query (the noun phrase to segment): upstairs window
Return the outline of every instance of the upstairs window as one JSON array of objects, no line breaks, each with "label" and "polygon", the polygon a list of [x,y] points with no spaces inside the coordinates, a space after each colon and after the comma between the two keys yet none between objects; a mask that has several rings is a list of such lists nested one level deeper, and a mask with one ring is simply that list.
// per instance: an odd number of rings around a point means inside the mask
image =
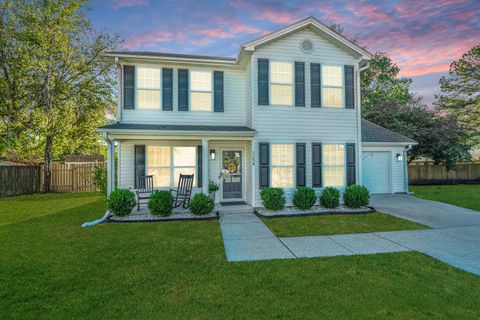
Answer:
[{"label": "upstairs window", "polygon": [[136,74],[137,80],[136,78],[137,90],[136,88],[137,96],[137,105],[139,109],[159,109],[161,105],[161,68],[145,67],[139,67]]},{"label": "upstairs window", "polygon": [[293,188],[294,184],[294,144],[272,144],[272,160],[271,158],[272,166],[272,187],[287,188]]},{"label": "upstairs window", "polygon": [[339,187],[344,186],[345,182],[345,149],[343,144],[323,144],[323,161],[324,183],[324,187]]},{"label": "upstairs window", "polygon": [[342,108],[344,104],[343,101],[343,68],[339,66],[334,66],[322,65],[322,106],[331,107]]},{"label": "upstairs window", "polygon": [[212,72],[208,71],[190,71],[190,91],[191,111],[212,111]]},{"label": "upstairs window", "polygon": [[289,62],[278,62],[272,61],[270,64],[270,80],[271,102],[272,105],[284,105],[293,106],[293,92],[292,88],[293,78],[293,64]]}]

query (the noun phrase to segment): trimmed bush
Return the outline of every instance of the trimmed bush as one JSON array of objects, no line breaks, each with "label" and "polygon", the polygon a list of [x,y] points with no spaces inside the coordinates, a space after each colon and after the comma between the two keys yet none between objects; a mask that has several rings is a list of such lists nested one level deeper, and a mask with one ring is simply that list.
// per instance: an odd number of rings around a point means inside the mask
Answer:
[{"label": "trimmed bush", "polygon": [[344,193],[344,202],[347,207],[352,208],[358,208],[366,206],[369,204],[369,198],[370,198],[368,189],[366,187],[354,184],[347,187]]},{"label": "trimmed bush", "polygon": [[107,171],[105,167],[98,165],[96,165],[93,173],[93,177],[92,178],[97,190],[99,190],[105,197],[107,194]]},{"label": "trimmed bush", "polygon": [[197,193],[192,198],[189,206],[189,210],[195,215],[204,215],[208,214],[212,212],[214,208],[214,200],[210,197],[202,193]]},{"label": "trimmed bush", "polygon": [[307,210],[311,208],[315,203],[317,198],[314,190],[310,187],[299,187],[299,188],[295,190],[293,194],[292,201],[293,205],[299,209],[303,210]]},{"label": "trimmed bush", "polygon": [[209,186],[208,184],[209,189],[209,193],[215,192],[219,190],[219,185],[216,183],[212,181],[209,181]]},{"label": "trimmed bush", "polygon": [[136,204],[135,194],[131,191],[126,189],[115,189],[109,196],[107,199],[107,207],[110,212],[117,216],[124,216],[129,215]]},{"label": "trimmed bush", "polygon": [[153,193],[148,202],[148,207],[152,215],[159,215],[163,217],[166,217],[171,215],[173,208],[173,203],[174,199],[170,192],[165,190],[163,191],[157,191]]},{"label": "trimmed bush", "polygon": [[283,209],[285,206],[286,200],[285,195],[283,189],[279,188],[274,188],[268,187],[270,188],[266,188],[262,189],[260,193],[263,204],[264,207],[269,210],[276,211]]},{"label": "trimmed bush", "polygon": [[331,209],[338,207],[340,202],[340,194],[339,190],[333,187],[327,187],[322,190],[320,197],[320,203],[323,207]]}]

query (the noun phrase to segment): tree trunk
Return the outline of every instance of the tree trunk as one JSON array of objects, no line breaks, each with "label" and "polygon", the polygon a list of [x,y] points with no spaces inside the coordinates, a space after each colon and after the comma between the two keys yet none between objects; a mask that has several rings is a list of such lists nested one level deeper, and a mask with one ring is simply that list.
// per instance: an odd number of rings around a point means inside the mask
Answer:
[{"label": "tree trunk", "polygon": [[52,153],[53,137],[51,136],[47,136],[46,139],[46,143],[44,153],[44,192],[50,192],[50,188],[51,168],[51,159]]}]

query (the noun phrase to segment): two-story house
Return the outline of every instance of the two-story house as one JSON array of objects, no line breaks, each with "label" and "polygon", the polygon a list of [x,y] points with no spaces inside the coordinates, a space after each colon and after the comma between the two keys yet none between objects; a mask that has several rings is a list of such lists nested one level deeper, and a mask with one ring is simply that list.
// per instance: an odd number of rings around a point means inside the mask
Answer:
[{"label": "two-story house", "polygon": [[406,192],[408,188],[406,158],[406,150],[414,141],[361,119],[360,72],[368,67],[371,53],[337,33],[313,17],[309,18],[241,45],[237,58],[144,52],[113,52],[109,54],[115,61],[118,71],[119,106],[117,123],[99,128],[109,145],[109,190],[112,190],[115,169],[114,148],[118,146],[118,188],[135,188],[137,176],[153,175],[155,188],[174,188],[180,173],[195,173],[194,191],[208,193],[209,180],[220,183],[220,191],[216,202],[243,201],[253,206],[261,206],[259,190],[267,186],[284,188],[288,194],[298,186],[311,186],[318,189],[328,186],[342,188],[353,183],[366,185],[372,193]]}]

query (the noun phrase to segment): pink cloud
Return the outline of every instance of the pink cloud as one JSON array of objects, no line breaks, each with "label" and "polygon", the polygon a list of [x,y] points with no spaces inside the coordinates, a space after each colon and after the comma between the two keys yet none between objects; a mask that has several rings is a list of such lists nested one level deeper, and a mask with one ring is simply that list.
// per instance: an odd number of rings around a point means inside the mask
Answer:
[{"label": "pink cloud", "polygon": [[138,35],[136,35],[126,40],[124,44],[126,48],[131,49],[136,49],[143,46],[150,46],[154,44],[172,41],[175,35],[175,34],[170,31],[159,30],[145,33]]},{"label": "pink cloud", "polygon": [[142,7],[148,5],[148,0],[116,0],[112,5],[113,8],[116,9],[123,8],[138,7]]},{"label": "pink cloud", "polygon": [[208,37],[215,38],[228,38],[233,37],[233,33],[222,30],[219,28],[213,28],[209,29],[201,29],[196,31],[197,34],[204,35]]},{"label": "pink cloud", "polygon": [[253,27],[253,26],[238,22],[239,23],[233,23],[231,26],[232,30],[239,33],[247,33],[252,34],[264,32],[259,28]]},{"label": "pink cloud", "polygon": [[290,24],[295,22],[298,20],[293,14],[285,12],[270,10],[272,11],[266,11],[256,15],[254,18],[257,20],[264,20],[268,21],[272,23],[281,24]]}]

